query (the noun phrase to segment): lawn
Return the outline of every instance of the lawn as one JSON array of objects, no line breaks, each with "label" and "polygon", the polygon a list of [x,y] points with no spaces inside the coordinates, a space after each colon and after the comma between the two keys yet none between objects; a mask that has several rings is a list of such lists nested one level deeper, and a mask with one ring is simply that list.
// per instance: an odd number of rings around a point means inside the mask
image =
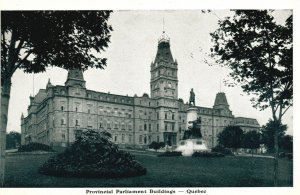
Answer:
[{"label": "lawn", "polygon": [[[49,158],[53,154],[33,155],[8,155],[6,158],[6,187],[228,187],[261,186],[272,186],[272,181],[273,159],[267,158],[262,158],[240,157],[231,156],[220,158],[206,158],[184,157],[158,157],[153,153],[134,152],[137,160],[146,167],[148,172],[145,176],[119,179],[102,179],[70,178],[57,177],[42,175],[37,172],[39,166]],[[279,186],[293,186],[293,161],[285,159],[279,159]]]}]

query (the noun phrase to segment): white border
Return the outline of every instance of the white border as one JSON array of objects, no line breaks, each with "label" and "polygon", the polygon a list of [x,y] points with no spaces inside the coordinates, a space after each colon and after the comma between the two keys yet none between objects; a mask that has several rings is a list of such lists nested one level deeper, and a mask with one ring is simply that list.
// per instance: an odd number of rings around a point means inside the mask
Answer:
[{"label": "white border", "polygon": [[[299,31],[299,16],[300,0],[250,0],[246,1],[240,0],[46,0],[0,0],[0,9],[3,10],[94,10],[101,9],[124,10],[152,10],[175,9],[293,9],[294,25],[294,110],[294,129],[293,133],[294,139],[294,187],[286,188],[231,188],[189,188],[192,189],[205,189],[207,194],[218,194],[223,195],[229,193],[232,195],[249,194],[286,194],[299,194],[300,192],[299,183],[299,156],[297,152],[299,152],[299,125],[295,119],[299,119],[300,115],[297,111],[299,108],[299,86],[300,80],[299,73],[299,56],[295,54],[300,54],[299,49],[300,40],[299,39],[300,32]],[[97,189],[99,188],[5,188],[0,189],[0,194],[6,195],[17,194],[27,195],[38,194],[56,195],[61,194],[84,195],[86,190],[87,189]],[[179,195],[184,193],[175,193]],[[143,188],[147,190],[151,188]],[[180,188],[184,190],[188,188]],[[105,188],[108,189],[115,189],[113,188]]]}]

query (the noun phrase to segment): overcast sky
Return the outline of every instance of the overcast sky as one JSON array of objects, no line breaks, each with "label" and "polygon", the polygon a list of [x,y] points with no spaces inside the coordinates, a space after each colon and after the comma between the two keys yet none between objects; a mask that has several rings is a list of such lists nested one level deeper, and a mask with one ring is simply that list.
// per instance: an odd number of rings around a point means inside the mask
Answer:
[{"label": "overcast sky", "polygon": [[[196,106],[212,107],[216,94],[221,91],[226,93],[227,98],[230,108],[235,116],[239,116],[256,118],[261,125],[265,124],[271,116],[271,110],[260,111],[252,107],[249,96],[243,93],[240,87],[229,88],[225,87],[221,81],[227,78],[228,70],[217,66],[209,66],[204,62],[204,58],[210,61],[206,54],[212,45],[209,33],[214,31],[217,27],[217,23],[218,19],[230,15],[230,11],[220,10],[210,13],[203,13],[200,11],[114,11],[109,21],[115,31],[112,32],[111,42],[104,55],[108,60],[108,64],[105,70],[90,69],[84,73],[87,89],[115,94],[126,95],[132,96],[136,94],[140,96],[144,93],[150,94],[150,64],[154,59],[157,49],[158,39],[161,35],[163,30],[163,17],[165,22],[164,28],[170,39],[172,55],[178,62],[179,98],[183,98],[184,102],[188,101],[190,88],[193,88],[196,96]],[[20,132],[20,119],[22,111],[27,117],[27,108],[29,104],[29,95],[37,93],[39,89],[45,89],[49,77],[53,85],[64,85],[67,75],[67,71],[59,68],[49,68],[46,73],[34,75],[34,88],[33,86],[33,74],[26,74],[21,70],[16,71],[12,80],[12,86],[8,120],[8,131],[16,130]],[[283,23],[291,11],[287,10],[277,10],[274,14],[278,23]],[[292,122],[293,116],[291,108],[283,118],[283,122],[289,126],[288,134],[292,134],[293,125]]]}]

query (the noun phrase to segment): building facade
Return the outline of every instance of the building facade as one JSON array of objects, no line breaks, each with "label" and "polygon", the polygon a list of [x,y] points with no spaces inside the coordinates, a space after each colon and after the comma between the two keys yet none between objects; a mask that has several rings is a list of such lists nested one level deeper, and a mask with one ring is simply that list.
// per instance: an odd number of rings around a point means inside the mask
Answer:
[{"label": "building facade", "polygon": [[[158,42],[158,47],[155,59],[151,64],[150,96],[147,94],[132,97],[94,91],[86,89],[85,81],[81,70],[69,70],[67,79],[64,86],[53,86],[49,79],[46,89],[40,89],[38,93],[34,97],[30,97],[30,103],[27,117],[21,116],[21,124],[22,144],[33,142],[38,142],[53,146],[60,146],[64,147],[75,141],[76,137],[80,132],[88,129],[92,129],[98,131],[108,131],[112,136],[112,141],[116,143],[121,147],[129,147],[144,148],[148,146],[152,141],[163,142],[174,145],[181,139],[188,125],[188,119],[187,112],[190,106],[178,97],[178,63],[172,56],[169,37],[164,32]],[[229,107],[225,93],[221,92],[216,95],[215,103],[212,108],[194,106],[198,117],[202,118],[201,129],[203,137],[209,144],[209,148],[217,145],[217,136],[227,125],[239,125],[244,131],[259,130],[259,125],[256,119],[240,117],[234,117]]]}]

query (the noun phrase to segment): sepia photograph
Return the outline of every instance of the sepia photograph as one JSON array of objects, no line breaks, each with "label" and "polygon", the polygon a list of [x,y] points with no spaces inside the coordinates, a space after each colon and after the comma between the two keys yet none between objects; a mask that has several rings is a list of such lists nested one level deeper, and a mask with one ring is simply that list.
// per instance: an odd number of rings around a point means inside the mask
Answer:
[{"label": "sepia photograph", "polygon": [[1,85],[0,180],[2,189],[27,188],[82,188],[81,194],[202,194],[214,188],[253,187],[287,187],[291,189],[295,186],[293,126],[293,31],[293,9],[200,9],[196,9],[126,10],[119,9],[75,10],[10,10],[1,10]]}]

